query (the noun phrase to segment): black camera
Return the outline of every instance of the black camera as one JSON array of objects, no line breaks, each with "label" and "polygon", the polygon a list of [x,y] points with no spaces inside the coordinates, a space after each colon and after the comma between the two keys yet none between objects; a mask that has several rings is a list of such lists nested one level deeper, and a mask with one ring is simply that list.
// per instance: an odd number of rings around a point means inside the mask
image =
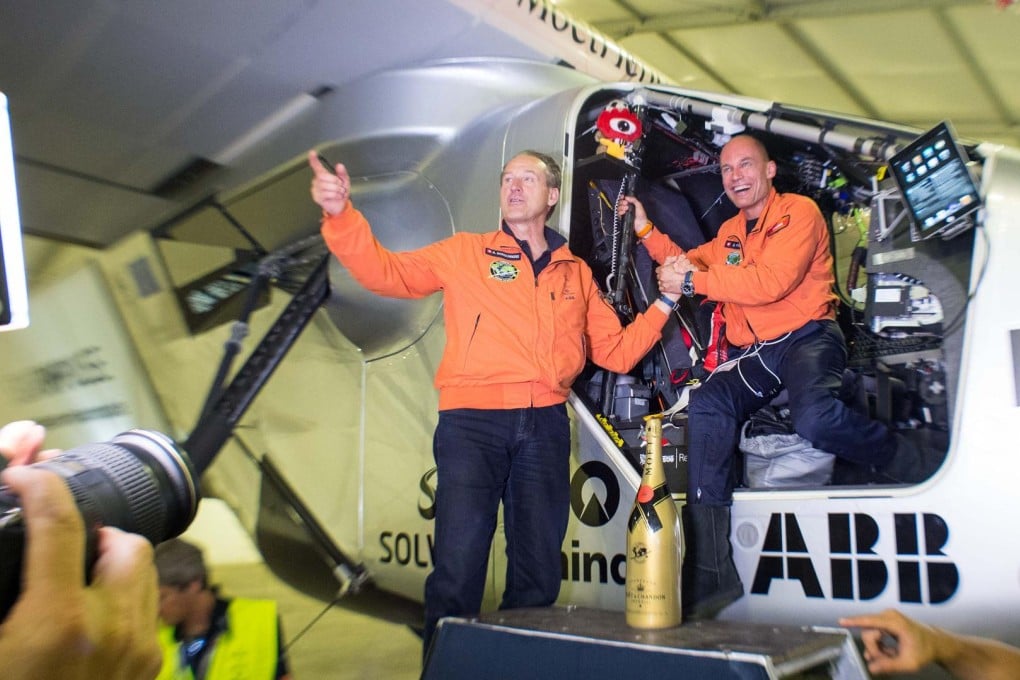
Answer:
[{"label": "black camera", "polygon": [[[166,435],[152,430],[134,429],[118,435],[107,442],[90,444],[65,451],[48,460],[33,464],[58,474],[70,489],[86,527],[86,555],[85,574],[89,579],[96,557],[96,527],[112,526],[145,536],[153,545],[182,533],[194,519],[200,496],[195,473],[190,460]],[[0,487],[0,623],[20,595],[24,534],[24,525],[19,499],[5,487]]]}]

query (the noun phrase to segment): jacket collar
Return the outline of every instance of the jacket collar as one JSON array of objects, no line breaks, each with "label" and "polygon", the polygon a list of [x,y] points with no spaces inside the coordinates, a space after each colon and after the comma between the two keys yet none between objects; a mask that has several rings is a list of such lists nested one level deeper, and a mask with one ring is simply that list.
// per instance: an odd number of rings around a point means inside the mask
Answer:
[{"label": "jacket collar", "polygon": [[[754,229],[749,233],[755,233],[762,230],[765,221],[768,217],[769,212],[775,201],[778,195],[778,193],[774,187],[771,187],[764,206],[755,224]],[[746,227],[748,221],[746,217],[741,213],[745,226],[744,233],[748,233]]]},{"label": "jacket collar", "polygon": [[[560,234],[547,226],[544,229],[544,235],[546,239],[548,248],[553,261],[569,258],[570,256],[568,249],[566,249],[567,243],[566,239]],[[523,252],[530,254],[524,243],[516,238],[507,224],[503,222],[497,236],[497,241],[501,244],[513,244]]]}]

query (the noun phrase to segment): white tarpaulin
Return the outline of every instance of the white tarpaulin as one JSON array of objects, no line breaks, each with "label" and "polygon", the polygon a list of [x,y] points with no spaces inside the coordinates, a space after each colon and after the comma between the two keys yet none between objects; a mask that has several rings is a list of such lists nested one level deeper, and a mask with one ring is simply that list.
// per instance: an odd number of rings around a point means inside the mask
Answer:
[{"label": "white tarpaulin", "polygon": [[108,439],[120,432],[136,427],[165,431],[165,419],[97,266],[88,265],[53,284],[30,291],[31,323],[28,328],[0,335],[2,389],[0,393],[0,420],[6,422],[22,419],[35,420],[47,427],[46,446],[66,448]]}]

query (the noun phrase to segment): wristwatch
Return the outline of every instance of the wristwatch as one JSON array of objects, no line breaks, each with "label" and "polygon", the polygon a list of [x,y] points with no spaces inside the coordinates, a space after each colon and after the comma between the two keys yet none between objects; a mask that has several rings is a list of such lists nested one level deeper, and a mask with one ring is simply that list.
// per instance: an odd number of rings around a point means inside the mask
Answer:
[{"label": "wristwatch", "polygon": [[695,293],[693,281],[693,270],[688,270],[685,274],[683,282],[681,286],[681,293],[687,297],[693,297]]}]

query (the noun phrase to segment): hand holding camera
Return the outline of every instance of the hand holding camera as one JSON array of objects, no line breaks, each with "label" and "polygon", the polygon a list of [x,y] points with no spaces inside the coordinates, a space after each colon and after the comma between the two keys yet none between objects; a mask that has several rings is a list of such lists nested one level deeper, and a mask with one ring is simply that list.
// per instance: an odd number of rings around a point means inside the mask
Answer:
[{"label": "hand holding camera", "polygon": [[35,463],[42,441],[42,427],[24,420],[0,430],[0,452],[11,465],[0,474],[0,614],[0,658],[4,659],[4,678],[143,678],[156,676],[162,657],[157,643],[158,599],[151,545],[184,531],[197,511],[198,494],[189,461],[163,434],[133,429],[108,442],[76,448]]}]

